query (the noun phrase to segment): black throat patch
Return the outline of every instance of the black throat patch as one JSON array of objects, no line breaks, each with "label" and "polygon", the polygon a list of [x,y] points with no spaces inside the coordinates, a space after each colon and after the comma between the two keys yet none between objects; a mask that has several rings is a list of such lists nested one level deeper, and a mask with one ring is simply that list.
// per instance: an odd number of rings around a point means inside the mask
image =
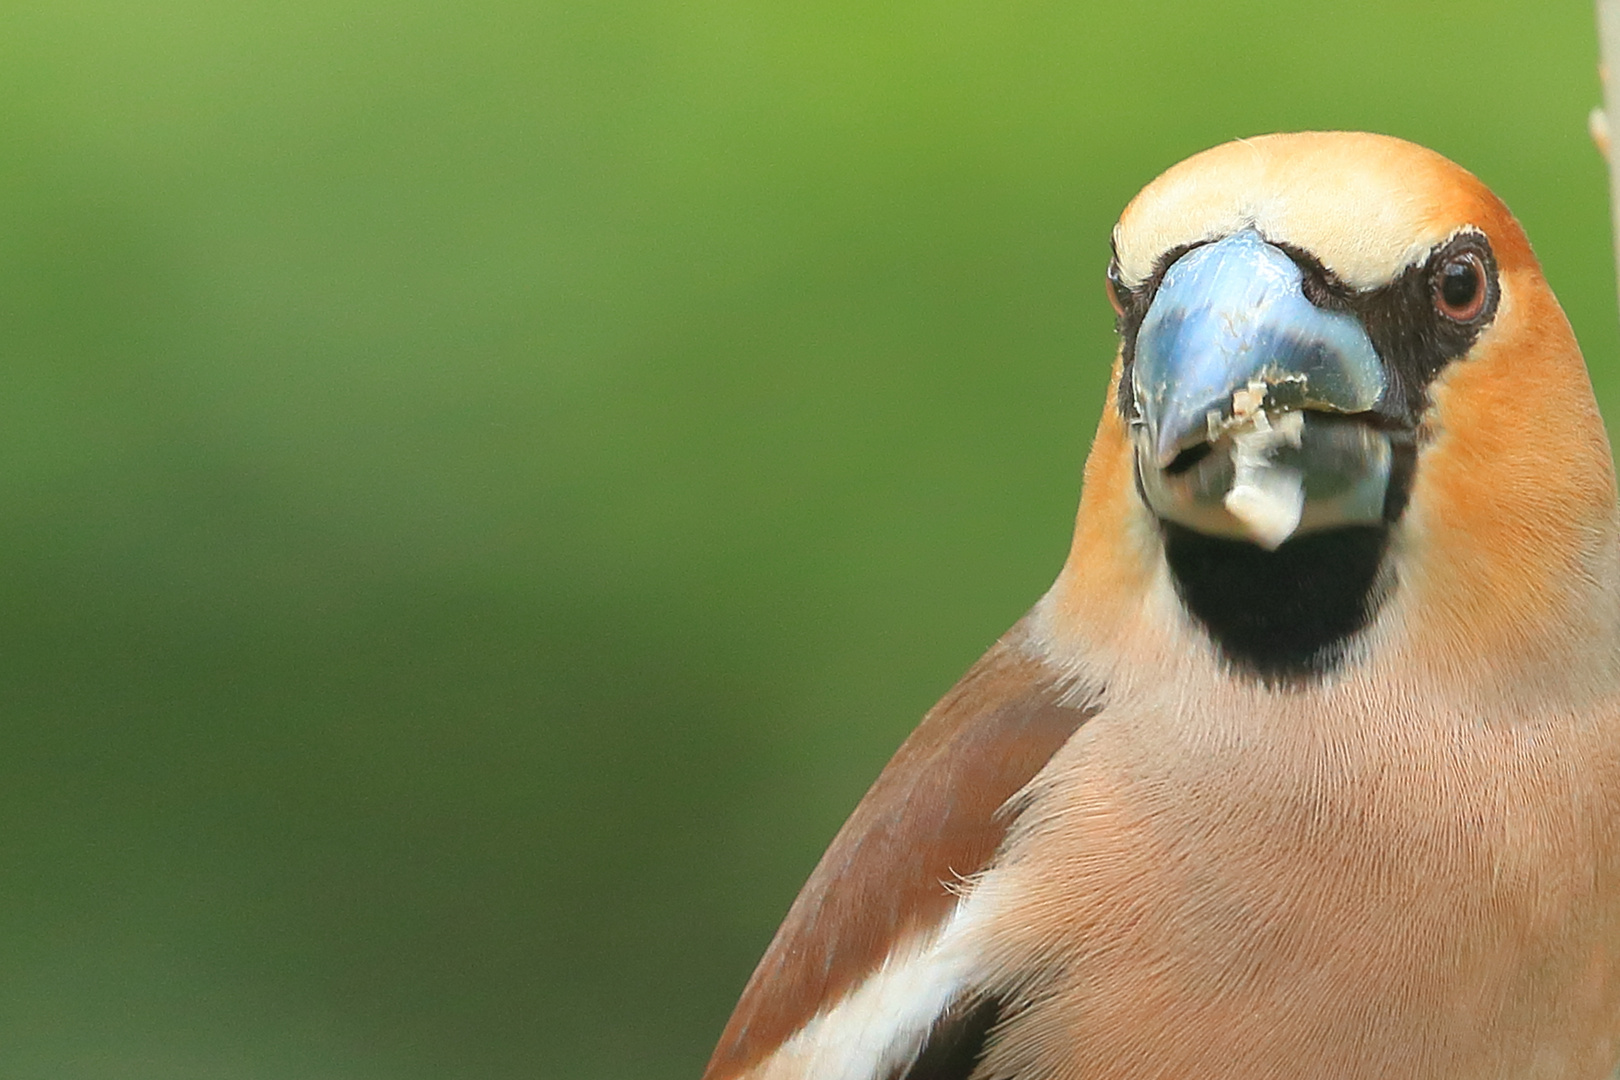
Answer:
[{"label": "black throat patch", "polygon": [[1320,677],[1341,663],[1352,636],[1368,624],[1393,583],[1383,563],[1391,528],[1387,525],[1349,527],[1295,536],[1272,552],[1245,541],[1208,536],[1172,522],[1162,522],[1164,552],[1178,594],[1190,614],[1203,625],[1225,659],[1237,669],[1273,685],[1299,684]]}]

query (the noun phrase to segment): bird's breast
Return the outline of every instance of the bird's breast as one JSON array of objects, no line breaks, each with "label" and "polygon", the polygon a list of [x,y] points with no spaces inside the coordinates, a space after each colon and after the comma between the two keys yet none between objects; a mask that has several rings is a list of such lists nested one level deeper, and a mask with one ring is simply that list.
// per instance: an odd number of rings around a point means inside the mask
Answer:
[{"label": "bird's breast", "polygon": [[1245,701],[1214,694],[1186,708],[1168,701],[1113,702],[1037,776],[1000,865],[982,886],[988,979],[1009,999],[1028,1003],[1007,1024],[987,1060],[987,1075],[1073,1077],[1297,1077],[1330,1060],[1336,1077],[1605,1076],[1620,1003],[1614,960],[1620,938],[1620,885],[1612,859],[1617,770],[1594,768],[1613,740],[1601,726],[1529,721],[1492,723],[1399,706],[1257,697]]}]

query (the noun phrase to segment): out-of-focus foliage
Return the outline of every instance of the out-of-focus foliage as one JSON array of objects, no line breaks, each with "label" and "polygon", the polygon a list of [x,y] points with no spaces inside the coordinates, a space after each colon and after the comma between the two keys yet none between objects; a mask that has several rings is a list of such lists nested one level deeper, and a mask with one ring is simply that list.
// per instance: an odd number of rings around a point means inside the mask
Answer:
[{"label": "out-of-focus foliage", "polygon": [[1111,221],[1138,186],[1187,153],[1240,134],[1303,127],[1369,127],[1429,143],[1482,175],[1521,214],[1584,341],[1609,413],[1620,413],[1617,325],[1602,168],[1583,127],[1598,90],[1588,6],[1491,3],[682,2],[438,3],[392,0],[103,3],[49,0],[0,11],[0,989],[0,1076],[138,1080],[695,1077],[745,975],[821,847],[919,713],[1045,586],[1059,565],[1113,343],[1101,282]]}]

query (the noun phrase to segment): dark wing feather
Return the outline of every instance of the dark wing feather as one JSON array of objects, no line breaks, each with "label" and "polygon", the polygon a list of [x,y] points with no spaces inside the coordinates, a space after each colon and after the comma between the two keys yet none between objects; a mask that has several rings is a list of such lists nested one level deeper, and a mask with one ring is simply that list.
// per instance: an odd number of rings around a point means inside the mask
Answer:
[{"label": "dark wing feather", "polygon": [[992,999],[982,999],[963,1007],[954,1008],[935,1024],[917,1057],[895,1080],[968,1080],[981,1058],[991,1031],[1002,1015],[1000,1003]]}]

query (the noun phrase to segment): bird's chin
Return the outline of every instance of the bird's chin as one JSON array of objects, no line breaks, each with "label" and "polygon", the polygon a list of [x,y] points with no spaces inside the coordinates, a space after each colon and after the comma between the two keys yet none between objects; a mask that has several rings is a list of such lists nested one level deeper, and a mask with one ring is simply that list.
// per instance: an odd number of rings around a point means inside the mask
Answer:
[{"label": "bird's chin", "polygon": [[1410,441],[1403,433],[1372,422],[1370,417],[1305,410],[1260,412],[1235,420],[1212,417],[1201,437],[1184,442],[1177,456],[1162,466],[1154,461],[1144,440],[1137,449],[1139,487],[1146,504],[1160,520],[1215,539],[1245,541],[1270,552],[1299,537],[1350,527],[1377,527],[1389,522],[1403,501],[1403,449]]}]

